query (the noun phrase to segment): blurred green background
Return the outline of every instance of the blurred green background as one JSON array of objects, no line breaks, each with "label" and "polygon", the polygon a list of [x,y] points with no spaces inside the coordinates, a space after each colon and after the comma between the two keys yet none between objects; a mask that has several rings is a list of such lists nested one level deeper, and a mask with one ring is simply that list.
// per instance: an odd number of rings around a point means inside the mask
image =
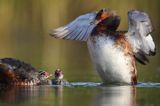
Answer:
[{"label": "blurred green background", "polygon": [[127,30],[128,28],[127,12],[130,10],[135,9],[141,10],[147,12],[150,16],[152,20],[155,31],[152,33],[157,49],[157,55],[150,58],[150,63],[145,66],[138,64],[138,73],[139,81],[152,82],[160,82],[160,52],[159,54],[160,46],[160,18],[160,0],[112,0],[0,0],[0,58],[9,57],[13,57],[24,61],[31,64],[36,67],[40,69],[45,70],[52,72],[57,68],[63,69],[65,74],[65,78],[70,81],[100,81],[100,79],[93,67],[88,51],[86,43],[78,42],[74,41],[58,40],[53,38],[48,35],[49,30],[66,24],[71,21],[78,16],[85,13],[92,11],[97,11],[103,8],[110,8],[116,11],[121,17],[121,22],[119,30]]}]

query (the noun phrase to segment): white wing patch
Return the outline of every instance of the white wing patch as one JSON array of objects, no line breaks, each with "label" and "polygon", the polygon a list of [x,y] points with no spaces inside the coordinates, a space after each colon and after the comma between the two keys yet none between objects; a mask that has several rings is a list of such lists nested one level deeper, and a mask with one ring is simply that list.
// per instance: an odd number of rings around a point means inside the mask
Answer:
[{"label": "white wing patch", "polygon": [[87,41],[87,40],[93,29],[96,26],[95,22],[95,18],[97,14],[96,12],[91,12],[93,13],[88,13],[80,16],[78,17],[73,21],[67,25],[56,29],[50,31],[50,35],[51,35],[56,38],[68,39],[73,40]]},{"label": "white wing patch", "polygon": [[149,42],[147,43],[148,45],[148,49],[152,51],[155,51],[155,45],[153,40],[150,34],[146,37],[146,42]]}]

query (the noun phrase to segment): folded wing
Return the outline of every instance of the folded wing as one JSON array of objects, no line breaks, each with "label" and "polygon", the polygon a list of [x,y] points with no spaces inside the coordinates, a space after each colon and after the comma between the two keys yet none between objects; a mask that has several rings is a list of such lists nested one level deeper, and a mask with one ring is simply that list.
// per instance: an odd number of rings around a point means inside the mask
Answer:
[{"label": "folded wing", "polygon": [[128,12],[129,28],[128,32],[126,33],[126,37],[127,37],[133,49],[133,51],[137,60],[141,63],[144,64],[146,64],[146,62],[150,62],[149,61],[146,56],[155,55],[155,46],[154,42],[150,33],[154,30],[153,29],[149,16],[144,12],[139,11],[135,10],[133,10]]}]

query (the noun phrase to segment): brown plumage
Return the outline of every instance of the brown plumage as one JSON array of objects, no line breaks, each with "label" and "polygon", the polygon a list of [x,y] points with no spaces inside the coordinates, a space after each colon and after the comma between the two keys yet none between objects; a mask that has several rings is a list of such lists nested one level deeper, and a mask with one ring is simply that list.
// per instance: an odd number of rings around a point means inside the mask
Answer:
[{"label": "brown plumage", "polygon": [[42,79],[46,80],[45,79],[41,77],[45,77],[47,76],[42,75],[39,70],[35,68],[29,64],[19,60],[12,58],[2,58],[4,59],[0,59],[0,84],[11,85],[35,85],[39,84],[42,80],[40,79]]}]

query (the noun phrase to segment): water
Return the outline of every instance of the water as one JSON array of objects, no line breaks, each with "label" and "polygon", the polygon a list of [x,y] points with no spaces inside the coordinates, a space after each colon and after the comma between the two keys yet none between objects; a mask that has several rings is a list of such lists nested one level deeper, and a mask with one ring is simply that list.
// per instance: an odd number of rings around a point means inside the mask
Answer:
[{"label": "water", "polygon": [[63,86],[37,86],[23,87],[19,87],[9,88],[0,92],[0,106],[32,106],[30,105],[37,106],[137,106],[159,106],[160,102],[159,99],[153,99],[155,98],[159,98],[160,94],[160,83],[144,83],[140,82],[137,86],[118,86],[114,85],[106,86],[101,86],[101,83],[89,82],[74,82],[73,81],[72,86],[61,87]]}]

